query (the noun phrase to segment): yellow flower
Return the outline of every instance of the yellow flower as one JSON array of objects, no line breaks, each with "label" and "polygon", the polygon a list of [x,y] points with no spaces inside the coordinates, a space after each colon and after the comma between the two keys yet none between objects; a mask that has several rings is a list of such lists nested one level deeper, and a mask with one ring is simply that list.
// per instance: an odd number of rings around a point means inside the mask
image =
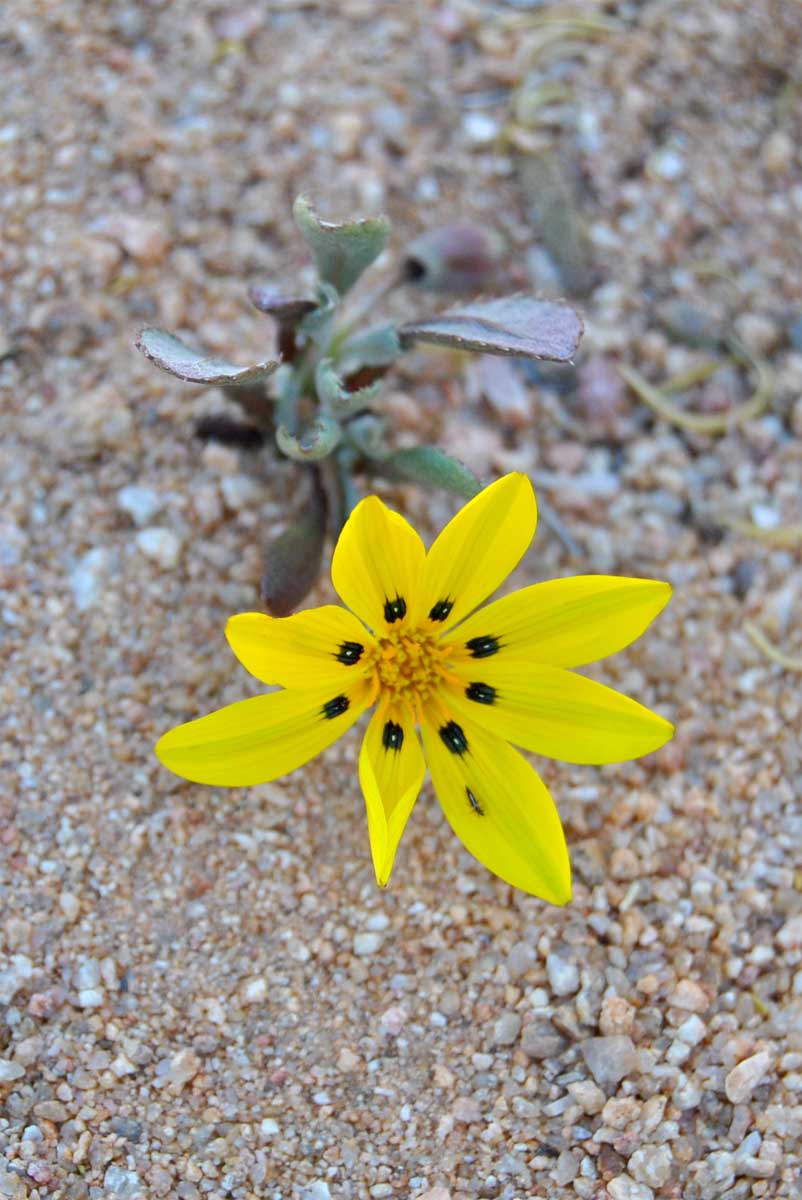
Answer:
[{"label": "yellow flower", "polygon": [[342,531],[331,562],[334,587],[348,609],[330,605],[281,619],[250,612],[230,618],[225,633],[237,658],[257,679],[284,689],[235,704],[172,730],[160,739],[155,752],[168,769],[190,780],[214,785],[247,786],[274,779],[300,767],[341,736],[374,704],[358,760],[374,866],[379,885],[388,883],[398,843],[423,782],[427,762],[438,799],[456,835],[476,858],[508,883],[559,905],[571,899],[570,866],[560,819],[548,790],[527,760],[512,746],[575,763],[610,763],[656,751],[674,734],[669,722],[621,694],[569,670],[618,651],[636,639],[667,603],[671,589],[665,582],[589,575],[535,584],[477,609],[517,565],[534,535],[538,511],[530,482],[522,474],[509,474],[472,499],[440,533],[428,553],[412,525],[373,495],[359,502]]}]

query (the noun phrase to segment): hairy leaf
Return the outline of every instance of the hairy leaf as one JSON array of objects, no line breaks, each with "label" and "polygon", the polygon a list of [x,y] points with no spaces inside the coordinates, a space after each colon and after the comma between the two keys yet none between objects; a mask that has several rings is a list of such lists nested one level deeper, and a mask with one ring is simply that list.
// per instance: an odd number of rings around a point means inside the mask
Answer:
[{"label": "hairy leaf", "polygon": [[521,295],[514,296],[476,301],[431,318],[406,324],[399,331],[403,344],[418,341],[434,343],[459,349],[569,362],[576,352],[583,330],[583,323],[577,312],[568,305]]},{"label": "hairy leaf", "polygon": [[481,484],[472,471],[462,463],[436,447],[420,446],[395,452],[383,461],[378,468],[381,473],[390,477],[401,478],[420,484],[442,488],[466,500],[473,498],[481,489]]},{"label": "hairy leaf", "polygon": [[389,236],[390,222],[384,217],[340,224],[321,222],[307,199],[301,195],[294,203],[293,215],[303,237],[312,252],[320,278],[332,284],[342,296],[384,250]]},{"label": "hairy leaf", "polygon": [[175,376],[188,382],[234,386],[253,384],[270,376],[279,367],[279,362],[267,360],[248,367],[238,367],[225,360],[196,351],[171,334],[155,328],[144,328],[136,343],[138,349],[155,364]]}]

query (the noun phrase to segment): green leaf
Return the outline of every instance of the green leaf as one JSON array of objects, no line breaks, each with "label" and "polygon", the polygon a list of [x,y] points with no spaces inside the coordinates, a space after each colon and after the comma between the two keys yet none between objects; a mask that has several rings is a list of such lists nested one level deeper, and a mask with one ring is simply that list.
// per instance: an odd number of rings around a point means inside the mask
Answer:
[{"label": "green leaf", "polygon": [[341,224],[335,224],[320,221],[309,202],[304,196],[299,196],[294,203],[293,213],[297,226],[313,255],[320,278],[332,284],[342,296],[385,249],[391,226],[387,218],[381,217]]},{"label": "green leaf", "polygon": [[473,498],[481,489],[480,481],[468,467],[438,448],[429,446],[420,446],[395,452],[382,462],[380,472],[425,485],[439,487],[466,500]]},{"label": "green leaf", "polygon": [[393,362],[401,353],[401,345],[395,326],[378,326],[349,337],[343,344],[337,356],[338,366],[345,377],[367,367],[377,367],[386,366]]},{"label": "green leaf", "polygon": [[276,441],[279,448],[287,457],[300,462],[313,462],[328,456],[336,447],[342,436],[341,425],[332,417],[321,413],[311,422],[302,428],[296,437],[285,425],[279,424],[276,431]]},{"label": "green leaf", "polygon": [[583,332],[583,323],[577,312],[567,304],[535,299],[524,295],[474,301],[431,318],[409,323],[399,329],[403,345],[416,341],[430,342],[458,349],[568,362],[575,354]]},{"label": "green leaf", "polygon": [[149,359],[164,370],[185,381],[206,384],[222,384],[228,387],[248,385],[264,380],[278,368],[280,362],[267,360],[248,367],[238,367],[224,360],[193,349],[171,334],[155,328],[144,328],[136,343],[137,348]]}]

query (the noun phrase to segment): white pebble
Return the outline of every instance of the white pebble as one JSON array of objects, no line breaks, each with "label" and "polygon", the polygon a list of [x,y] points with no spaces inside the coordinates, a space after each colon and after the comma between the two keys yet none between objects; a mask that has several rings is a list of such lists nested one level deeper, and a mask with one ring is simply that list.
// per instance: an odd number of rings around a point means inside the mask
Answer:
[{"label": "white pebble", "polygon": [[137,485],[129,485],[120,489],[117,494],[118,507],[129,515],[138,526],[145,526],[163,506],[163,498],[153,490]]},{"label": "white pebble", "polygon": [[74,978],[75,986],[79,989],[85,989],[96,988],[100,981],[100,963],[95,959],[91,958],[85,960],[79,964],[75,971]]},{"label": "white pebble", "polygon": [[33,974],[33,961],[25,954],[13,954],[10,959],[9,965],[0,971],[0,1005],[8,1004],[19,990],[28,982]]},{"label": "white pebble", "polygon": [[101,1007],[104,1002],[104,991],[98,988],[88,988],[79,990],[76,1001],[77,1006],[84,1009]]},{"label": "white pebble", "polygon": [[165,569],[174,567],[177,563],[181,553],[182,545],[181,541],[173,531],[162,527],[148,527],[140,531],[136,536],[136,542],[140,550],[150,559]]},{"label": "white pebble", "polygon": [[127,1170],[116,1166],[109,1166],[105,1173],[103,1183],[107,1193],[114,1196],[118,1200],[133,1200],[143,1194],[142,1184],[136,1172]]},{"label": "white pebble", "polygon": [[303,1189],[300,1194],[300,1200],[331,1200],[331,1193],[327,1183],[321,1180],[316,1180]]},{"label": "white pebble", "polygon": [[485,145],[492,142],[497,136],[499,132],[499,126],[497,121],[487,114],[479,112],[473,112],[466,115],[463,121],[463,129],[468,140],[475,145]]},{"label": "white pebble", "polygon": [[25,1073],[25,1068],[18,1063],[4,1059],[0,1059],[0,1082],[10,1082],[21,1078]]},{"label": "white pebble", "polygon": [[266,980],[262,977],[255,977],[245,981],[241,990],[241,996],[243,1003],[247,1005],[260,1003],[266,999],[268,989]]},{"label": "white pebble", "polygon": [[366,957],[375,953],[382,946],[382,939],[379,933],[375,932],[364,932],[354,935],[353,944],[354,953],[362,957]]},{"label": "white pebble", "polygon": [[753,1091],[761,1082],[773,1065],[772,1055],[768,1051],[762,1050],[739,1062],[727,1075],[725,1079],[725,1092],[728,1100],[732,1103],[744,1103],[750,1098]]},{"label": "white pebble", "polygon": [[272,1118],[264,1118],[260,1124],[260,1133],[263,1138],[268,1139],[276,1136],[279,1132],[279,1124]]},{"label": "white pebble", "polygon": [[645,1184],[637,1182],[628,1175],[623,1174],[610,1180],[607,1185],[607,1191],[612,1200],[654,1200],[654,1194],[651,1188]]},{"label": "white pebble", "polygon": [[111,556],[108,550],[102,547],[95,547],[84,554],[70,574],[70,584],[76,606],[79,611],[85,611],[98,601],[102,580],[107,573],[111,562]]},{"label": "white pebble", "polygon": [[554,953],[547,955],[546,966],[547,974],[553,992],[559,996],[566,996],[574,994],[579,989],[579,971],[575,963]]}]

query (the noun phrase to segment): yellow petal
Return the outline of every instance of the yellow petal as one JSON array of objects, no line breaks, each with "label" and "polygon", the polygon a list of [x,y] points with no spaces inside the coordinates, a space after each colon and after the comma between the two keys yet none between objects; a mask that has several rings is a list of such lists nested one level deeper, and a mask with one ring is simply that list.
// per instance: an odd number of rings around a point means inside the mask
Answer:
[{"label": "yellow petal", "polygon": [[469,618],[452,636],[462,652],[461,657],[472,657],[466,645],[470,640],[491,637],[496,639],[506,658],[517,656],[540,664],[567,667],[581,666],[616,652],[637,639],[668,602],[671,595],[671,585],[660,581],[602,576],[580,576],[536,584],[493,602]]},{"label": "yellow petal", "polygon": [[155,748],[156,756],[172,772],[192,781],[220,786],[247,786],[269,781],[289,773],[308,761],[336,740],[357,721],[368,705],[371,693],[367,681],[362,680],[348,688],[280,691],[239,702],[171,730],[160,739]]},{"label": "yellow petal", "polygon": [[455,667],[455,673],[464,680],[464,686],[448,685],[447,702],[458,718],[479,722],[483,728],[530,751],[572,763],[599,764],[623,761],[651,753],[673,736],[673,726],[662,717],[611,688],[561,668],[506,661],[500,656]]},{"label": "yellow petal", "polygon": [[332,578],[334,586],[344,603],[376,633],[384,632],[388,627],[400,628],[408,623],[414,591],[418,585],[426,551],[419,535],[403,517],[391,510],[376,496],[368,496],[357,505],[347,521],[338,540],[332,559]]},{"label": "yellow petal", "polygon": [[537,509],[533,490],[528,478],[518,472],[503,477],[485,489],[461,509],[437,537],[426,558],[419,596],[416,605],[416,620],[420,622],[428,617],[445,630],[465,617],[501,584],[519,562],[533,538],[537,521]]},{"label": "yellow petal", "polygon": [[302,689],[330,684],[349,686],[363,673],[366,652],[374,643],[372,637],[357,618],[340,606],[328,605],[283,618],[274,618],[258,612],[239,614],[229,619],[226,626],[226,636],[237,658],[252,675],[266,683]]},{"label": "yellow petal", "polygon": [[422,729],[425,753],[436,793],[452,828],[467,849],[492,872],[516,887],[559,906],[567,903],[571,896],[570,865],[561,822],[550,793],[528,762],[505,742],[466,721],[455,727],[444,715],[442,724],[427,716]]},{"label": "yellow petal", "polygon": [[372,718],[363,740],[359,763],[360,781],[365,799],[372,856],[377,880],[380,886],[385,886],[389,880],[398,844],[423,782],[426,765],[415,730],[414,722],[408,715],[377,711]]}]

